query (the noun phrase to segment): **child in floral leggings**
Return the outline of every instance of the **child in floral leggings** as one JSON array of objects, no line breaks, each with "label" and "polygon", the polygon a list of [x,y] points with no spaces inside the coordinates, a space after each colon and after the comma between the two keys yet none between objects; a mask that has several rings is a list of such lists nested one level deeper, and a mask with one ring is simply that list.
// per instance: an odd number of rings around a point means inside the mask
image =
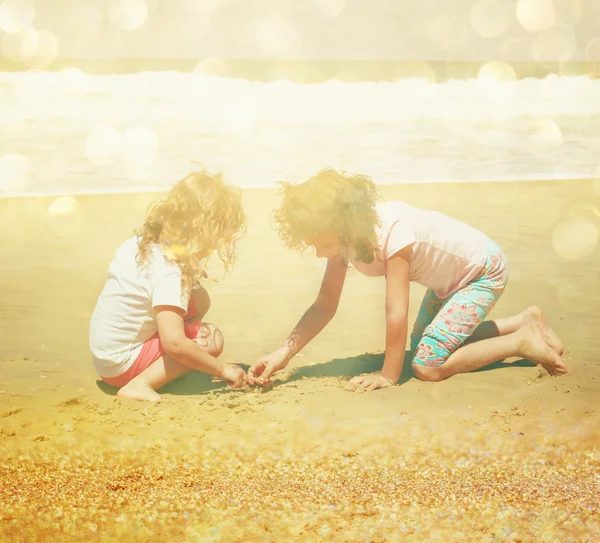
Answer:
[{"label": "child in floral leggings", "polygon": [[505,288],[508,277],[506,258],[498,246],[482,232],[445,214],[412,206],[402,201],[378,202],[376,187],[368,176],[359,174],[351,176],[329,169],[300,184],[282,183],[284,194],[282,203],[274,216],[282,242],[291,249],[314,248],[317,258],[327,258],[327,266],[318,296],[280,347],[256,361],[248,371],[250,383],[267,384],[272,374],[286,366],[291,358],[320,332],[333,317],[337,309],[349,264],[364,275],[385,278],[386,351],[382,371],[355,377],[349,383],[350,387],[373,390],[397,384],[403,367],[408,333],[409,290],[411,281],[428,287],[411,338],[413,372],[420,380],[437,381],[458,373],[471,371],[508,357],[524,357],[542,366],[553,375],[565,374],[567,370],[561,357],[563,350],[559,339],[548,326],[540,309],[533,306],[512,317],[484,321]]}]

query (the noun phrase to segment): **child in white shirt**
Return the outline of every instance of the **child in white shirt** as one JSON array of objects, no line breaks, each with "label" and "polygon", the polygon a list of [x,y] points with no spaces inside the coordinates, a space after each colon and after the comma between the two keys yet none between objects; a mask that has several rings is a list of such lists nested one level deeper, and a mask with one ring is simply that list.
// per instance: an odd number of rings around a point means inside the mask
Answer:
[{"label": "child in white shirt", "polygon": [[119,387],[118,396],[156,402],[160,397],[156,390],[176,378],[190,371],[199,370],[226,380],[238,388],[246,383],[246,373],[238,366],[223,363],[217,359],[223,349],[223,335],[217,327],[202,320],[210,304],[210,298],[199,282],[206,276],[204,268],[208,258],[215,250],[228,269],[235,259],[235,243],[239,233],[245,229],[245,217],[239,194],[224,184],[220,175],[211,176],[203,172],[194,172],[175,185],[162,201],[157,202],[150,208],[142,228],[119,247],[108,271],[108,278],[91,318],[89,343],[96,372],[106,383]]}]

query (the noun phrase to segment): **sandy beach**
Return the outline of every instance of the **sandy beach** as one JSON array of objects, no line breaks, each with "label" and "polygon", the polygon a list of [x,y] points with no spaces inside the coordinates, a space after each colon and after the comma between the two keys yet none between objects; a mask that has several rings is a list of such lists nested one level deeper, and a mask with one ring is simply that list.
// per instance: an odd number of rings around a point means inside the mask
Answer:
[{"label": "sandy beach", "polygon": [[[557,379],[525,360],[508,360],[481,371],[430,384],[415,380],[407,363],[400,386],[360,395],[343,389],[350,377],[382,366],[384,340],[384,281],[350,272],[335,320],[276,379],[272,390],[231,390],[201,374],[190,374],[164,388],[159,405],[123,402],[95,375],[87,345],[89,320],[115,249],[141,222],[153,194],[90,195],[56,201],[56,197],[0,199],[0,509],[0,540],[14,542],[57,541],[188,541],[192,542],[373,541],[582,542],[600,540],[600,435],[598,398],[600,386],[600,309],[599,181],[571,181],[381,186],[381,196],[443,211],[483,230],[502,247],[510,262],[510,284],[491,316],[510,316],[532,304],[540,305],[564,344],[569,375]],[[311,254],[297,255],[282,248],[268,218],[279,199],[275,189],[244,191],[248,227],[234,272],[225,277],[214,262],[206,284],[213,303],[206,320],[220,326],[226,338],[223,358],[246,366],[281,343],[316,295],[325,265]],[[425,289],[412,285],[410,317],[413,321]]]}]

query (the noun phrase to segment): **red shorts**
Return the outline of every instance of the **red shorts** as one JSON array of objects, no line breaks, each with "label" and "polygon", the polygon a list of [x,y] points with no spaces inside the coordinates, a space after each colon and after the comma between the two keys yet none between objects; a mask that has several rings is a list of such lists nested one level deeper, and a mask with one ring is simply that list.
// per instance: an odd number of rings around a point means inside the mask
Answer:
[{"label": "red shorts", "polygon": [[[152,337],[145,341],[139,354],[131,367],[124,373],[115,377],[102,377],[103,381],[112,386],[121,387],[140,374],[153,363],[164,355],[165,352],[160,341],[159,335],[157,331]],[[198,321],[184,322],[184,331],[187,338],[194,339],[197,337],[199,330],[203,323]],[[190,299],[187,312],[184,318],[189,319],[197,315],[197,310],[193,299]]]}]

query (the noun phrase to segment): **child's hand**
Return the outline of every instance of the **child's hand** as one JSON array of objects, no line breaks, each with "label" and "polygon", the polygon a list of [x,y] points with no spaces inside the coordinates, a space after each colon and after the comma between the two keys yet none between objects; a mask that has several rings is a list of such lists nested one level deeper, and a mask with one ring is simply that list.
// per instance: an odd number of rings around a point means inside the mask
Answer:
[{"label": "child's hand", "polygon": [[273,374],[287,366],[289,362],[289,348],[280,348],[267,355],[262,357],[249,368],[248,375],[248,380],[251,385],[259,385],[268,386],[272,383],[270,379]]},{"label": "child's hand", "polygon": [[386,388],[395,385],[393,383],[379,373],[373,373],[369,374],[365,374],[352,378],[347,385],[346,388],[350,390],[361,391],[361,390],[370,391],[382,388]]},{"label": "child's hand", "polygon": [[245,372],[240,366],[232,364],[225,364],[222,376],[223,379],[231,383],[232,388],[240,388],[247,384],[248,380]]}]

